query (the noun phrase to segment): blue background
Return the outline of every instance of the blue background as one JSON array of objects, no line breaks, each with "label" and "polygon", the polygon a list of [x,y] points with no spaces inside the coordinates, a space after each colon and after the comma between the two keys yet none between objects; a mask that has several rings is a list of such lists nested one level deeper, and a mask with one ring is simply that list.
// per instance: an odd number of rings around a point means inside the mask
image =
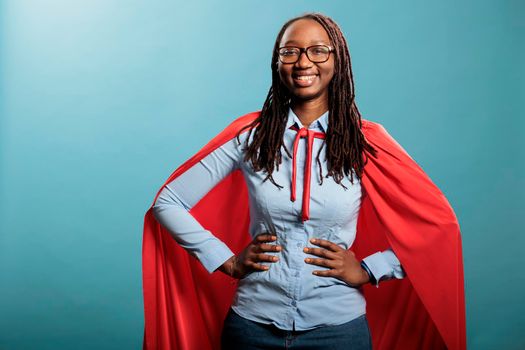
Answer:
[{"label": "blue background", "polygon": [[166,177],[236,117],[261,108],[270,85],[270,57],[277,31],[288,18],[309,11],[320,11],[334,18],[342,28],[349,43],[356,86],[356,99],[364,118],[382,123],[440,187],[456,211],[462,230],[466,287],[468,344],[471,349],[524,349],[525,343],[523,249],[524,184],[524,6],[522,1],[342,1],[126,1],[14,0],[1,2],[0,73],[0,349],[141,349],[143,322],[141,278],[141,247],[143,216]]}]

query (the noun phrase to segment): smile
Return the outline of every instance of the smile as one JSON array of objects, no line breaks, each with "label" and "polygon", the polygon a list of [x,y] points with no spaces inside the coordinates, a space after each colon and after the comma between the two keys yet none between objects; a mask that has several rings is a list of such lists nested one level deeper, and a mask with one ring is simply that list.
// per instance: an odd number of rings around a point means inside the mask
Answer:
[{"label": "smile", "polygon": [[317,75],[303,75],[299,76],[294,76],[293,79],[296,85],[303,87],[307,87],[312,85]]},{"label": "smile", "polygon": [[306,76],[297,76],[296,79],[304,81],[312,81],[315,77],[317,75],[308,75]]}]

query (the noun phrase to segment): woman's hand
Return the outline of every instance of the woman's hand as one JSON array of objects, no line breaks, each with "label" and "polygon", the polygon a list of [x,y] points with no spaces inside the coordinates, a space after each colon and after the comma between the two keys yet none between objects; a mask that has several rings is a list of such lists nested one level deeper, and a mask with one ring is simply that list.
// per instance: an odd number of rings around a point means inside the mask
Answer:
[{"label": "woman's hand", "polygon": [[305,262],[314,265],[329,267],[329,270],[314,270],[313,274],[324,277],[335,277],[345,282],[352,287],[358,287],[369,282],[369,275],[361,266],[359,261],[355,258],[355,254],[351,250],[347,250],[330,241],[322,239],[311,239],[310,242],[324,248],[311,248],[307,247],[302,251],[322,258],[305,258]]},{"label": "woman's hand", "polygon": [[252,271],[265,271],[269,269],[268,266],[260,264],[260,262],[275,262],[279,260],[277,256],[266,254],[264,252],[279,252],[283,248],[279,245],[268,244],[265,242],[273,242],[278,238],[274,235],[268,234],[258,234],[245,248],[238,256],[234,256],[223,264],[220,269],[232,277],[240,279]]}]

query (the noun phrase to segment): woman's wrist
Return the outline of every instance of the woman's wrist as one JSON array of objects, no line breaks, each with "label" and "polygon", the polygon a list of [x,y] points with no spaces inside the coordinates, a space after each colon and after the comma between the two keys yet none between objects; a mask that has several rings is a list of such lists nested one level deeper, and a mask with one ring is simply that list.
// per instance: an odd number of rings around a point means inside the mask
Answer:
[{"label": "woman's wrist", "polygon": [[231,277],[234,277],[236,261],[238,256],[234,255],[233,255],[221,265],[218,269],[218,270]]},{"label": "woman's wrist", "polygon": [[236,278],[235,275],[237,264],[237,256],[235,255],[231,257],[230,261],[230,266],[229,273],[230,277],[235,278]]},{"label": "woman's wrist", "polygon": [[361,265],[363,271],[363,275],[366,276],[365,279],[366,280],[363,284],[369,283],[370,282],[372,284],[376,284],[376,281],[374,277],[369,268],[364,261],[361,261],[360,265]]}]

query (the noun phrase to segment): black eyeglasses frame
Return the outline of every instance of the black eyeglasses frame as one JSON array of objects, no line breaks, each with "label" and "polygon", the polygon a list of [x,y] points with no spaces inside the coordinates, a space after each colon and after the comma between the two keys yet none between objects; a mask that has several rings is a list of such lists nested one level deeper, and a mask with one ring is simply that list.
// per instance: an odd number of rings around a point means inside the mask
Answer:
[{"label": "black eyeglasses frame", "polygon": [[[300,58],[303,52],[304,52],[309,60],[313,63],[323,63],[329,60],[330,56],[330,55],[334,50],[335,49],[331,46],[322,44],[318,45],[312,45],[308,47],[304,48],[293,46],[287,46],[279,47],[277,51],[278,57],[280,62],[284,64],[295,64]],[[328,55],[326,59],[327,60],[319,61],[314,61],[310,58],[308,54],[308,50],[314,47],[318,47],[320,46],[328,48]],[[299,49],[299,55],[297,56],[297,60],[293,62],[285,62],[281,59],[281,55],[280,51],[284,48],[292,48]]]}]

